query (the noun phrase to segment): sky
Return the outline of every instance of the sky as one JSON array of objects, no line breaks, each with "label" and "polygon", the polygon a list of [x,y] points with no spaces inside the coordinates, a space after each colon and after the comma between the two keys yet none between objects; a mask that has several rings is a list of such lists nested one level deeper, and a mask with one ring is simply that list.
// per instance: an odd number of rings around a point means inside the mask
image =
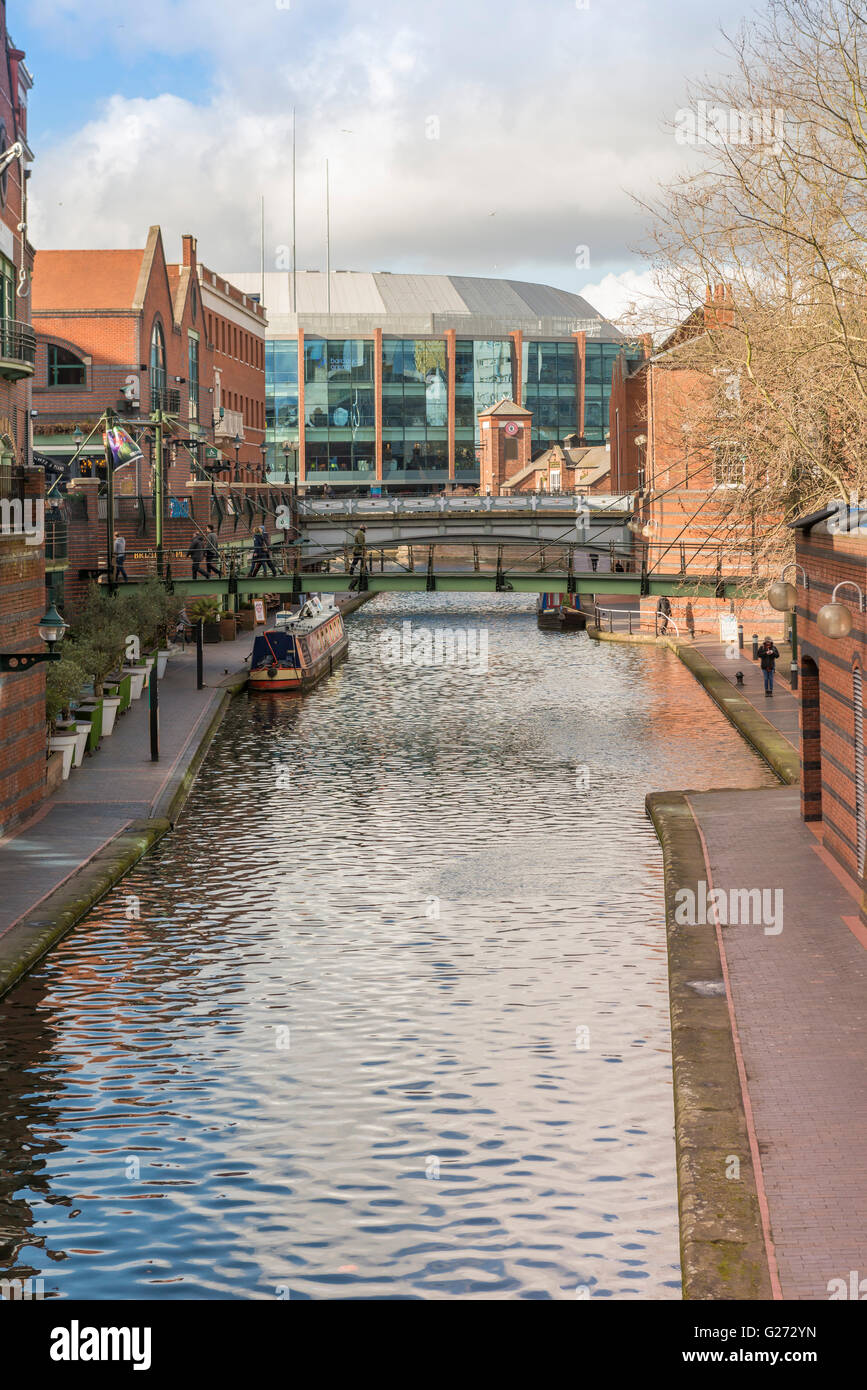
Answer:
[{"label": "sky", "polygon": [[265,269],[285,268],[291,233],[292,108],[296,113],[298,268],[325,268],[325,160],[330,165],[332,268],[488,275],[538,281],[583,294],[603,313],[616,317],[650,288],[641,254],[646,220],[633,198],[647,196],[689,158],[668,127],[686,101],[685,81],[724,65],[720,26],[736,28],[747,6],[679,0],[440,0],[435,4],[389,0],[62,0],[7,0],[8,28],[36,81],[30,96],[28,136],[34,154],[29,235],[37,248],[142,246],[151,223],[161,224],[169,259],[179,259],[181,234],[194,232],[203,263],[224,271],[259,268],[261,195],[265,198]]}]

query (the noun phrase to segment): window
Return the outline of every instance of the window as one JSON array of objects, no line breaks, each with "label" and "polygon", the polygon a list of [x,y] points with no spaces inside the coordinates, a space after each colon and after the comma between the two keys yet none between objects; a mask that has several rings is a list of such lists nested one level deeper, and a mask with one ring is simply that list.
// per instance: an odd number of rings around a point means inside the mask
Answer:
[{"label": "window", "polygon": [[746,460],[743,445],[737,441],[718,441],[713,446],[713,475],[714,485],[718,487],[739,487],[744,485]]},{"label": "window", "polygon": [[155,320],[152,329],[150,352],[150,362],[151,386],[153,391],[164,391],[166,387],[166,359],[165,342],[162,327],[159,320]]},{"label": "window", "polygon": [[199,419],[199,336],[191,331],[188,340],[188,400],[189,420],[195,424]]},{"label": "window", "polygon": [[87,378],[85,363],[76,355],[67,349],[56,344],[49,344],[47,350],[47,386],[52,387],[85,386]]}]

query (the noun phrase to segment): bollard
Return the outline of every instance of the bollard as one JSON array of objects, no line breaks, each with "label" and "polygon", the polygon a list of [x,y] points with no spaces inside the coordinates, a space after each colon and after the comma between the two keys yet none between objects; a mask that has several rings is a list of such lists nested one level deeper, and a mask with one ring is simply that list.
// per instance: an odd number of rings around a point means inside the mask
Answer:
[{"label": "bollard", "polygon": [[741,652],[744,647],[744,634],[743,623],[738,624],[738,647]]},{"label": "bollard", "polygon": [[759,643],[758,634],[754,633],[752,636],[752,660],[758,660],[758,651]]},{"label": "bollard", "polygon": [[791,663],[790,670],[791,689],[794,692],[798,690],[798,665],[797,661],[793,659]]}]

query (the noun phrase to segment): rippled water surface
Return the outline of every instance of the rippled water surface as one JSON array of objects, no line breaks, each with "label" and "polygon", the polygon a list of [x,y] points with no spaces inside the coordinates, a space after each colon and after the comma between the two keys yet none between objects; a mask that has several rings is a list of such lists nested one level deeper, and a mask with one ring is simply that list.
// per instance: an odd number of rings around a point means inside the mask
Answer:
[{"label": "rippled water surface", "polygon": [[[582,634],[540,633],[526,597],[384,596],[349,619],[351,660],[305,699],[236,700],[223,724],[177,829],[0,1006],[0,1272],[43,1278],[46,1294],[92,1298],[575,1298],[679,1298],[680,1292],[661,858],[643,803],[648,789],[766,784],[769,776],[671,652],[592,643]],[[382,634],[403,624],[485,630],[488,671],[382,664]]]}]

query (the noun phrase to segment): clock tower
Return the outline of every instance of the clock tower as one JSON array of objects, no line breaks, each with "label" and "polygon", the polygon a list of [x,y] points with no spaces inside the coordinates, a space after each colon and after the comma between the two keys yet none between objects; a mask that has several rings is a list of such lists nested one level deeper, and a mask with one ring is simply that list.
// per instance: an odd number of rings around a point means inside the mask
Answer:
[{"label": "clock tower", "polygon": [[480,413],[480,495],[500,496],[503,485],[510,482],[530,464],[532,453],[532,413],[508,398],[504,398],[487,410]]}]

